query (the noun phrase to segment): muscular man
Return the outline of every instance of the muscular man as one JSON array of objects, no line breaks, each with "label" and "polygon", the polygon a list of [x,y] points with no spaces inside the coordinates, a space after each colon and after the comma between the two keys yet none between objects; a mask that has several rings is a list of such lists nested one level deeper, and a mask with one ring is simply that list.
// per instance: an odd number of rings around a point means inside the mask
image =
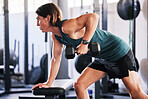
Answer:
[{"label": "muscular man", "polygon": [[36,87],[43,88],[47,88],[51,86],[57,75],[60,65],[62,52],[63,48],[63,44],[66,45],[71,45],[76,48],[77,48],[77,53],[80,54],[86,54],[90,56],[92,55],[86,52],[88,52],[88,44],[92,42],[97,42],[99,43],[101,48],[100,55],[96,56],[95,55],[95,60],[87,67],[85,69],[75,83],[74,86],[78,99],[89,99],[87,89],[90,85],[104,77],[107,73],[110,78],[117,78],[121,79],[128,90],[129,93],[132,99],[148,99],[148,97],[143,91],[139,76],[136,70],[136,66],[135,59],[132,52],[130,48],[123,40],[109,32],[103,30],[97,29],[97,26],[99,17],[97,14],[93,13],[85,14],[80,16],[76,18],[66,20],[62,20],[62,15],[61,11],[59,7],[53,3],[49,3],[43,5],[38,8],[36,12],[37,14],[37,26],[39,26],[41,31],[44,32],[50,32],[52,33],[53,45],[53,58],[52,56],[50,75],[46,83],[40,83],[32,87],[33,90]]}]

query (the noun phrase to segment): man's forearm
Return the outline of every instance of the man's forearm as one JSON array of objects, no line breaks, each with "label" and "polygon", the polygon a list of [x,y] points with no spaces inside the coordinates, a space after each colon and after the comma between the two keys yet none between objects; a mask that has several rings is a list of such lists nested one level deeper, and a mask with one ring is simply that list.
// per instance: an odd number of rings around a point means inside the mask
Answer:
[{"label": "man's forearm", "polygon": [[53,58],[51,62],[50,76],[49,77],[47,82],[49,86],[51,86],[57,75],[59,70],[61,59],[62,58],[55,59]]}]

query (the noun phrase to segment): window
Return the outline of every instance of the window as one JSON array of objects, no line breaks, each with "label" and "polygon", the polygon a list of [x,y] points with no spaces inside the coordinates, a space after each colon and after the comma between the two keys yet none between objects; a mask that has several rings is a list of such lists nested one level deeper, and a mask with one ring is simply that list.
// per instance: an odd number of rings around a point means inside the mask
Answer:
[{"label": "window", "polygon": [[[23,13],[24,11],[24,0],[8,0],[9,13],[11,14],[16,13]],[[30,12],[34,11],[41,5],[48,2],[51,2],[53,0],[28,0],[28,12]],[[4,12],[4,8],[3,10],[4,4],[4,0],[0,0],[0,14],[3,14]]]}]

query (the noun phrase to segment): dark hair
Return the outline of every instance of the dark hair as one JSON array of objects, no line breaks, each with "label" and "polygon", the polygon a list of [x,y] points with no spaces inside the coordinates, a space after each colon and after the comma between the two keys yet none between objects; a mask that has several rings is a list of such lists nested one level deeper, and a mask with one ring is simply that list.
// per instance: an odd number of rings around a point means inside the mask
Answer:
[{"label": "dark hair", "polygon": [[62,13],[60,9],[56,4],[52,3],[48,3],[46,4],[45,4],[39,7],[36,11],[36,13],[40,16],[44,17],[45,18],[48,16],[46,15],[50,15],[51,16],[50,23],[52,26],[57,26],[60,21],[62,21]]}]

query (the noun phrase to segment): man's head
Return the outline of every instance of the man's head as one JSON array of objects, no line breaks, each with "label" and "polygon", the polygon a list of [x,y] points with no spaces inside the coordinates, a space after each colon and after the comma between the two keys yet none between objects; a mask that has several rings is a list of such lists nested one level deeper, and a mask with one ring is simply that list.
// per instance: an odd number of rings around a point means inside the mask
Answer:
[{"label": "man's head", "polygon": [[50,18],[50,22],[49,22],[51,26],[57,26],[60,21],[62,21],[62,13],[60,9],[56,4],[52,3],[48,3],[46,4],[45,4],[39,7],[36,11],[36,12],[38,15],[44,17],[42,18],[46,18],[49,14]]}]

